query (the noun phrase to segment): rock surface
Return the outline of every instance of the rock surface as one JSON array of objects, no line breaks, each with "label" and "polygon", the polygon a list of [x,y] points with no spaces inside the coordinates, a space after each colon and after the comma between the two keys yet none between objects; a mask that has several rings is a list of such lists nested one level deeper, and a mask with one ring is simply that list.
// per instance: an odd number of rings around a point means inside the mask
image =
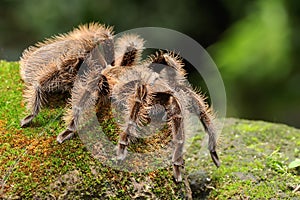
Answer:
[{"label": "rock surface", "polygon": [[[63,128],[61,117],[65,106],[64,102],[58,107],[51,105],[45,108],[31,126],[22,130],[19,125],[19,119],[24,116],[25,109],[22,103],[22,96],[23,84],[20,79],[18,71],[18,63],[12,63],[1,61],[0,66],[0,133],[0,198],[9,199],[147,199],[207,199],[299,199],[300,172],[298,167],[289,169],[288,164],[300,156],[300,130],[284,125],[264,122],[235,119],[226,119],[224,128],[220,136],[218,150],[221,163],[220,169],[215,167],[209,156],[205,134],[202,130],[192,138],[184,156],[185,160],[184,181],[178,184],[174,182],[172,167],[168,166],[136,173],[125,170],[114,169],[104,164],[93,157],[81,140],[77,137],[61,145],[56,142],[56,136]],[[115,143],[117,139],[112,133],[118,130],[111,119],[103,118],[103,130]],[[140,145],[136,145],[132,150],[139,150]]]}]

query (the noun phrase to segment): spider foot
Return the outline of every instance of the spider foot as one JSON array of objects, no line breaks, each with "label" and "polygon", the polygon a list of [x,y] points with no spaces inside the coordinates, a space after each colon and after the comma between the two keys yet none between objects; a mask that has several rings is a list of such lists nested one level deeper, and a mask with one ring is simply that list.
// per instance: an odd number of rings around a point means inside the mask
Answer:
[{"label": "spider foot", "polygon": [[182,182],[182,181],[181,168],[180,170],[181,166],[182,165],[179,165],[173,164],[173,171],[174,177],[176,182]]},{"label": "spider foot", "polygon": [[67,140],[73,137],[74,135],[74,131],[70,130],[71,129],[66,129],[66,130],[60,133],[57,137],[57,142],[61,144],[62,143],[66,140]]},{"label": "spider foot", "polygon": [[214,163],[217,167],[220,167],[220,162],[217,154],[216,151],[210,151],[210,154],[212,159]]},{"label": "spider foot", "polygon": [[119,143],[117,151],[117,160],[119,161],[123,161],[126,157],[127,153],[126,146],[128,145]]},{"label": "spider foot", "polygon": [[21,120],[20,125],[22,128],[29,126],[29,125],[32,121],[34,119],[35,115],[32,114],[25,117],[25,118]]}]

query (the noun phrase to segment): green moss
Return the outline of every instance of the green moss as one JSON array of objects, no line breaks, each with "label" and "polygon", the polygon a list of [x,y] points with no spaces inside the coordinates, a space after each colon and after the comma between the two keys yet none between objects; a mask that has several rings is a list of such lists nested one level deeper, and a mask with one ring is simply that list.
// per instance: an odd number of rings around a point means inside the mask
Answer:
[{"label": "green moss", "polygon": [[[299,170],[288,170],[288,164],[300,155],[294,150],[297,149],[297,143],[300,139],[300,131],[296,129],[283,125],[262,122],[232,119],[227,119],[220,140],[219,152],[222,165],[218,170],[210,163],[205,147],[200,148],[195,145],[190,145],[194,148],[197,147],[199,152],[195,155],[195,150],[191,150],[192,154],[188,154],[189,159],[193,164],[187,163],[191,171],[202,170],[211,173],[211,181],[209,185],[212,189],[208,198],[215,199],[215,198],[224,199],[232,198],[235,199],[245,198],[256,199],[268,199],[273,198],[278,199],[295,197],[299,197],[299,192],[291,192],[300,184]],[[194,160],[204,161],[194,164]],[[201,141],[193,141],[199,145]]]},{"label": "green moss", "polygon": [[[0,150],[0,176],[1,180],[0,197],[5,198],[38,198],[57,197],[70,199],[95,198],[105,198],[114,199],[118,198],[129,199],[134,196],[145,196],[149,195],[155,197],[155,195],[164,196],[178,197],[177,192],[183,189],[173,181],[172,169],[162,169],[154,172],[150,171],[143,173],[132,173],[119,171],[106,166],[94,159],[78,137],[68,141],[61,145],[56,142],[56,135],[63,130],[62,116],[65,108],[66,99],[60,99],[42,109],[42,110],[31,126],[27,128],[21,129],[19,125],[19,120],[26,115],[24,104],[22,101],[22,96],[23,84],[19,75],[19,66],[17,62],[12,63],[3,61],[0,61]],[[100,122],[105,133],[115,144],[118,141],[117,134],[118,129],[114,120],[110,117],[112,113],[105,113],[108,115],[102,117]],[[135,184],[141,184],[142,191],[137,191]],[[173,193],[161,188],[173,188]]]},{"label": "green moss", "polygon": [[[1,180],[0,197],[5,198],[20,198],[25,199],[55,197],[65,199],[130,199],[134,197],[147,198],[176,199],[184,199],[188,193],[188,185],[184,183],[176,184],[173,178],[172,166],[155,170],[147,170],[142,173],[137,173],[121,171],[108,167],[91,156],[87,148],[78,137],[68,141],[61,145],[56,142],[56,136],[64,127],[61,118],[65,108],[65,99],[61,99],[58,104],[45,107],[34,121],[31,127],[20,129],[19,121],[26,113],[22,98],[23,83],[20,79],[18,62],[11,63],[0,60],[0,176]],[[218,150],[222,165],[217,169],[211,160],[207,148],[207,144],[203,143],[204,135],[206,135],[202,132],[189,140],[192,144],[185,155],[185,169],[184,178],[189,177],[190,181],[192,173],[203,175],[203,183],[198,192],[194,190],[194,195],[200,195],[205,198],[212,199],[238,199],[242,198],[255,199],[266,199],[299,198],[299,192],[292,192],[300,184],[299,167],[289,169],[288,165],[299,157],[300,131],[284,125],[235,119],[227,119],[221,136]],[[109,113],[102,116],[100,122],[107,137],[116,144],[118,140],[118,128]],[[137,152],[146,140],[141,140],[140,142],[131,146],[130,150]],[[170,139],[167,133],[152,138],[159,142],[165,138]],[[201,179],[201,176],[196,176],[196,179]]]}]

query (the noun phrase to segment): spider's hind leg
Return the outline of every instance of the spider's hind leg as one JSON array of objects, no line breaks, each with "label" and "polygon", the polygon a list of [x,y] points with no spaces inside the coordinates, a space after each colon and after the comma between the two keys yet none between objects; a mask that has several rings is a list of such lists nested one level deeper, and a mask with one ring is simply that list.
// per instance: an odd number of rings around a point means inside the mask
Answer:
[{"label": "spider's hind leg", "polygon": [[[92,109],[96,107],[97,103],[100,101],[104,101],[109,93],[109,86],[106,77],[102,75],[98,76],[100,71],[96,69],[88,70],[87,76],[82,80],[78,79],[75,83],[72,92],[72,107],[65,116],[65,120],[68,125],[66,129],[57,136],[57,142],[61,143],[68,139],[72,138],[77,130],[81,119],[88,112]],[[90,82],[89,80],[95,80]],[[89,84],[83,84],[87,82]]]},{"label": "spider's hind leg", "polygon": [[71,87],[76,75],[78,65],[80,65],[82,61],[79,59],[75,59],[73,60],[69,60],[66,64],[62,69],[58,69],[55,63],[52,63],[48,66],[43,69],[36,72],[36,79],[31,83],[26,83],[27,88],[24,92],[24,99],[27,104],[27,109],[31,111],[31,114],[30,114],[21,120],[21,127],[25,127],[29,125],[32,121],[38,114],[43,104],[46,103],[47,94],[50,92],[61,91],[68,91]]},{"label": "spider's hind leg", "polygon": [[27,107],[30,111],[31,109],[31,114],[27,115],[26,117],[21,120],[20,125],[23,128],[29,125],[39,112],[41,108],[44,98],[43,99],[44,95],[40,85],[36,84],[37,85],[31,85],[27,86],[27,88],[24,93],[25,100],[27,103]]},{"label": "spider's hind leg", "polygon": [[98,101],[103,101],[105,97],[109,94],[109,87],[108,82],[105,76],[100,73],[104,67],[105,63],[104,59],[101,54],[100,55],[96,47],[86,58],[83,63],[84,73],[75,80],[74,85],[72,89],[72,98],[70,103],[72,107],[66,114],[64,118],[67,125],[67,128],[57,136],[57,142],[61,143],[68,139],[72,138],[77,130],[81,119],[88,112],[95,108]]}]

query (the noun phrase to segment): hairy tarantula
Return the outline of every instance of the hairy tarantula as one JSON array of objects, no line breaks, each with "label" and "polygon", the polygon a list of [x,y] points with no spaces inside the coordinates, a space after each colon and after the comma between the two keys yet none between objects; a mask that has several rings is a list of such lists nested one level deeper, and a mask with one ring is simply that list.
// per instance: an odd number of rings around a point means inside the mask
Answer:
[{"label": "hairy tarantula", "polygon": [[[117,152],[117,158],[122,161],[126,155],[126,148],[129,144],[129,137],[138,134],[138,128],[150,123],[150,114],[153,110],[162,109],[166,110],[166,119],[172,131],[174,147],[172,159],[175,181],[182,181],[180,168],[184,165],[182,155],[185,138],[184,127],[184,112],[196,113],[209,137],[208,146],[211,157],[216,166],[221,165],[216,151],[216,136],[211,111],[201,95],[194,91],[187,81],[185,75],[184,65],[180,58],[171,52],[165,53],[161,51],[141,62],[141,56],[144,46],[144,41],[140,36],[131,34],[124,35],[114,42],[113,30],[97,23],[92,23],[87,25],[83,25],[66,34],[56,36],[28,48],[21,57],[20,66],[21,77],[25,83],[24,98],[27,108],[31,113],[21,121],[21,128],[29,125],[47,101],[47,95],[57,91],[70,91],[71,95],[70,103],[71,107],[65,114],[67,129],[58,135],[57,140],[60,143],[72,137],[79,127],[79,120],[86,110],[97,107],[98,103],[111,98],[115,99],[118,106],[123,107],[122,114],[125,118],[124,131],[120,134]],[[80,66],[87,68],[80,74]]]}]

